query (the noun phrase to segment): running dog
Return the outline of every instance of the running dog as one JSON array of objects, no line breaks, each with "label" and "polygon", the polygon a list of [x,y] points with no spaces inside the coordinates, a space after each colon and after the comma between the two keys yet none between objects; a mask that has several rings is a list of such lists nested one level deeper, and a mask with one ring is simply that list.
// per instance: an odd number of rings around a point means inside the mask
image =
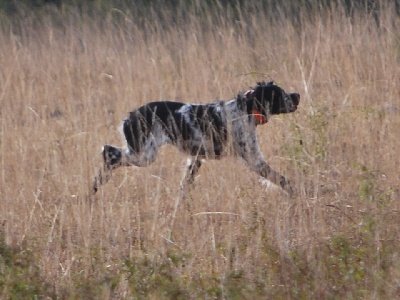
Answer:
[{"label": "running dog", "polygon": [[267,83],[261,82],[246,92],[238,94],[235,99],[205,104],[188,104],[179,102],[165,101],[151,102],[129,113],[128,117],[123,121],[122,129],[127,145],[123,148],[105,145],[102,151],[104,165],[95,178],[93,184],[93,192],[95,193],[101,185],[106,183],[110,178],[112,170],[122,166],[147,166],[155,161],[159,147],[165,144],[172,144],[192,158],[189,162],[184,181],[189,183],[193,181],[201,166],[203,159],[219,159],[225,156],[230,155],[242,158],[250,168],[261,176],[274,184],[279,186],[290,195],[293,195],[293,187],[289,180],[271,168],[265,160],[258,144],[256,133],[256,126],[267,123],[272,115],[291,113],[297,110],[300,100],[300,96],[297,92],[288,94],[272,81]]}]

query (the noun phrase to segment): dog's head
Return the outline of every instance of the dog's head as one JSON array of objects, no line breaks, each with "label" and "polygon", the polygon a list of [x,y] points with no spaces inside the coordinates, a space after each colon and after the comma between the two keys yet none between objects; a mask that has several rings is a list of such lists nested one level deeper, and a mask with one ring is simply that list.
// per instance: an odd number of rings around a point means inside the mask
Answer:
[{"label": "dog's head", "polygon": [[257,110],[265,119],[264,123],[268,120],[270,115],[289,113],[296,111],[300,101],[300,95],[297,93],[292,93],[288,94],[280,87],[272,81],[267,83],[263,82],[260,82],[254,87],[243,95],[248,99],[253,101],[253,105],[252,110]]}]

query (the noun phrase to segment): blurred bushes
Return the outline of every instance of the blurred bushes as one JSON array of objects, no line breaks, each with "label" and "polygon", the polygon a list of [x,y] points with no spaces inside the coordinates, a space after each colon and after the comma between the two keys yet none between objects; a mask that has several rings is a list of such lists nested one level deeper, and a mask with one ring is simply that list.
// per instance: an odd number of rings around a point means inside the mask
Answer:
[{"label": "blurred bushes", "polygon": [[31,250],[28,245],[17,247],[13,247],[6,244],[4,237],[4,233],[0,231],[0,297],[3,299],[36,299],[48,297],[51,298],[55,298],[55,292],[53,288],[49,283],[45,282],[40,270],[38,263],[38,254]]},{"label": "blurred bushes", "polygon": [[180,27],[195,16],[200,20],[204,20],[202,24],[203,30],[214,28],[227,20],[238,20],[237,25],[241,24],[240,20],[246,19],[262,11],[266,19],[273,21],[286,20],[294,25],[301,32],[305,20],[312,20],[323,12],[330,11],[342,12],[350,17],[360,12],[365,15],[371,16],[379,25],[380,21],[380,11],[385,9],[389,4],[400,16],[400,1],[393,3],[389,0],[376,1],[372,0],[300,0],[296,1],[286,0],[255,0],[251,1],[241,0],[221,0],[217,1],[205,0],[201,1],[193,0],[63,0],[0,0],[0,27],[17,35],[22,28],[29,27],[34,30],[41,29],[42,25],[61,28],[72,22],[87,23],[91,22],[97,26],[101,27],[105,24],[109,25],[111,23],[117,26],[127,20],[143,28],[150,26],[155,19],[166,28]]},{"label": "blurred bushes", "polygon": [[[60,10],[77,9],[81,11],[94,12],[94,14],[105,13],[112,9],[117,9],[126,12],[138,11],[143,13],[143,9],[162,7],[164,10],[166,6],[172,9],[181,8],[190,10],[195,9],[199,11],[211,7],[217,11],[229,9],[238,11],[245,7],[248,8],[254,7],[261,8],[266,11],[278,7],[287,15],[295,16],[300,9],[306,7],[308,10],[313,11],[336,6],[343,6],[348,14],[353,14],[356,10],[361,10],[375,15],[379,13],[380,8],[386,3],[390,3],[390,0],[377,1],[373,0],[301,0],[297,1],[285,0],[269,0],[265,1],[259,0],[250,1],[242,0],[225,0],[215,1],[207,0],[203,1],[189,0],[85,0],[0,0],[0,11],[4,14],[12,16],[26,10],[37,11],[49,6],[55,7]],[[400,3],[396,1],[395,6],[397,13],[400,13]],[[251,10],[246,11],[251,14]]]}]

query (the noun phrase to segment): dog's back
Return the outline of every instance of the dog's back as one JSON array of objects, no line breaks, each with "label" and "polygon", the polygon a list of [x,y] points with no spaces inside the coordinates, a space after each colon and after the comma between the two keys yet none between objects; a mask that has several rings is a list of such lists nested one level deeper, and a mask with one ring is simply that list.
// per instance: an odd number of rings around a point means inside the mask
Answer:
[{"label": "dog's back", "polygon": [[175,112],[185,105],[184,103],[167,101],[158,101],[149,103],[131,112],[128,117],[123,121],[123,130],[128,146],[137,153],[141,151],[146,142],[150,138],[154,138],[158,147],[165,143],[175,141],[181,136],[181,133],[176,126],[176,124],[182,123],[183,119],[176,116]]},{"label": "dog's back", "polygon": [[203,157],[208,156],[220,156],[223,150],[227,136],[225,110],[223,101],[202,105],[186,104],[178,102],[166,101],[158,101],[149,103],[130,113],[128,118],[123,122],[123,132],[127,141],[128,146],[136,153],[140,153],[151,139],[158,147],[163,144],[167,143],[176,145],[181,151],[188,152],[190,155]]}]

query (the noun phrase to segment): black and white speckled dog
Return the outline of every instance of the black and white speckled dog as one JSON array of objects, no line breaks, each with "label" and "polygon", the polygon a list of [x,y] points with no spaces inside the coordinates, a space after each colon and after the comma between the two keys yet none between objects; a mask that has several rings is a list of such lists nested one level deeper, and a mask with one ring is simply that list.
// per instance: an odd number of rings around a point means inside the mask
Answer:
[{"label": "black and white speckled dog", "polygon": [[111,171],[121,166],[146,166],[154,162],[159,147],[164,144],[172,144],[192,157],[184,181],[192,182],[201,165],[201,159],[218,159],[227,155],[232,155],[243,158],[250,168],[264,178],[286,191],[289,195],[293,195],[293,188],[288,180],[270,167],[265,161],[258,145],[255,126],[267,123],[271,115],[295,112],[301,98],[298,93],[287,94],[283,89],[273,83],[260,82],[255,87],[231,100],[199,105],[167,101],[151,102],[131,112],[128,117],[123,123],[122,128],[127,144],[126,148],[119,148],[105,144],[102,153],[104,161],[104,166],[94,180],[93,189],[95,193],[99,186],[109,181]]}]

